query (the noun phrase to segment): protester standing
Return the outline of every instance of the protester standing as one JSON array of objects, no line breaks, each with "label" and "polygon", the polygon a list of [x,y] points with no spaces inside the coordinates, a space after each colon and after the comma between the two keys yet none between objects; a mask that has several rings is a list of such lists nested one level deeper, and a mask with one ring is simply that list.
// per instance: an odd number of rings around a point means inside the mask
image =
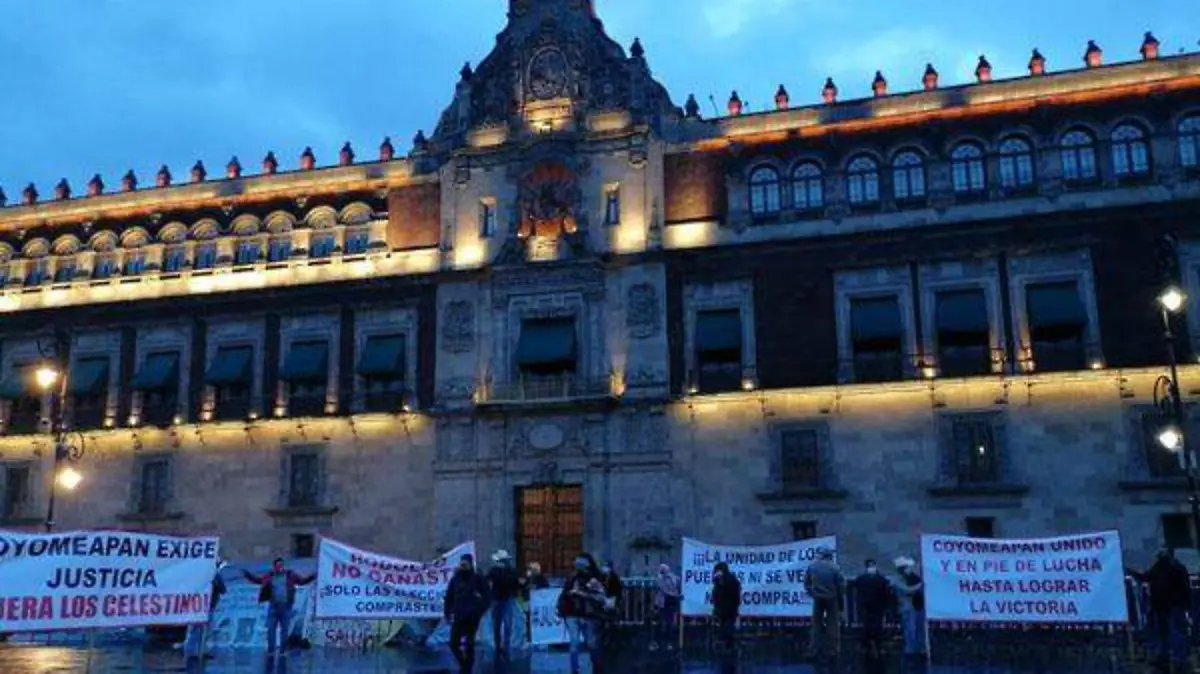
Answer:
[{"label": "protester standing", "polygon": [[826,657],[836,660],[840,655],[841,616],[843,603],[844,581],[842,574],[834,559],[834,552],[828,548],[822,547],[817,550],[817,558],[806,570],[804,581],[806,591],[813,599],[813,622],[810,643],[813,658],[820,659]]},{"label": "protester standing", "polygon": [[506,550],[500,550],[492,555],[493,566],[488,573],[487,579],[490,587],[491,611],[494,644],[497,658],[505,658],[512,643],[513,621],[516,610],[516,598],[519,591],[520,579],[512,563],[512,558]]},{"label": "protester standing", "polygon": [[528,566],[525,575],[521,578],[522,594],[524,599],[527,603],[531,601],[531,596],[532,592],[540,589],[546,589],[550,587],[549,581],[543,573],[541,566],[538,562],[531,562]]},{"label": "protester standing", "polygon": [[203,625],[193,625],[189,626],[183,650],[185,656],[189,661],[205,657],[207,634],[221,598],[226,593],[227,587],[220,574],[226,566],[225,561],[219,561],[211,584],[211,600],[208,615],[208,619]]},{"label": "protester standing", "polygon": [[489,605],[489,594],[487,582],[475,569],[473,556],[465,553],[459,560],[458,566],[448,585],[444,602],[444,617],[451,623],[450,649],[460,667],[461,672],[468,673],[474,670],[476,636],[480,622]]},{"label": "protester standing", "polygon": [[572,674],[580,672],[580,649],[587,649],[593,672],[601,672],[601,659],[599,649],[599,624],[603,619],[606,598],[600,572],[592,556],[582,552],[574,561],[575,572],[565,583],[557,603],[557,612],[565,620],[570,640],[570,664]]},{"label": "protester standing", "polygon": [[259,602],[268,604],[267,635],[267,643],[268,655],[286,655],[286,651],[297,587],[309,584],[315,580],[316,575],[303,576],[285,568],[285,564],[283,558],[276,558],[268,572],[261,577],[244,570],[243,575],[250,582],[260,585]]},{"label": "protester standing", "polygon": [[650,647],[652,651],[657,650],[661,647],[672,651],[675,638],[674,628],[680,608],[681,594],[679,578],[673,573],[668,565],[664,563],[659,566],[654,598],[654,606],[659,619],[658,639],[652,641]]},{"label": "protester standing", "polygon": [[881,659],[882,649],[884,619],[893,597],[892,585],[879,573],[875,560],[867,559],[864,572],[854,581],[859,620],[862,626],[864,656],[871,660]]},{"label": "protester standing", "polygon": [[1191,608],[1192,593],[1189,573],[1186,567],[1176,559],[1172,550],[1164,548],[1157,553],[1154,565],[1144,573],[1133,572],[1134,577],[1148,584],[1150,610],[1151,614],[1150,637],[1157,666],[1164,671],[1168,670],[1171,662],[1179,666],[1188,662],[1188,614]]},{"label": "protester standing", "polygon": [[901,614],[903,633],[903,652],[906,657],[924,656],[926,649],[925,626],[925,608],[923,580],[916,570],[916,562],[911,558],[902,556],[893,561],[900,577],[893,587],[901,599]]},{"label": "protester standing", "polygon": [[726,653],[733,653],[736,649],[736,630],[740,612],[742,589],[740,581],[724,561],[714,566],[712,595],[713,605],[713,614],[718,626],[718,646]]}]

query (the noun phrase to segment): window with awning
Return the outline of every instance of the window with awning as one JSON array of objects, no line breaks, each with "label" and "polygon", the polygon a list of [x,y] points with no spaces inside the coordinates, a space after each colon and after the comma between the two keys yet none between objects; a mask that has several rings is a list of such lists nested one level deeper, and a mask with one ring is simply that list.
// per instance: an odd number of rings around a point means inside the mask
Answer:
[{"label": "window with awning", "polygon": [[1087,314],[1082,303],[1077,282],[1072,281],[1059,283],[1029,285],[1026,290],[1028,319],[1031,331],[1062,331],[1067,330],[1078,331],[1088,324]]},{"label": "window with awning", "polygon": [[314,341],[312,342],[297,342],[292,345],[286,358],[280,374],[281,379],[291,382],[306,384],[317,384],[327,382],[328,378],[328,358],[329,346],[327,341]]},{"label": "window with awning", "polygon": [[985,374],[991,371],[991,334],[985,292],[981,289],[938,292],[935,301],[935,313],[939,368],[943,376],[967,376]]},{"label": "window with awning", "polygon": [[90,397],[103,395],[107,387],[109,378],[109,359],[105,357],[97,357],[95,358],[83,358],[77,361],[69,374],[67,383],[67,395],[79,397]]},{"label": "window with awning", "polygon": [[406,341],[404,335],[376,335],[368,338],[365,344],[356,369],[357,373],[366,379],[383,380],[401,380],[405,378],[406,368],[405,352],[406,348]]},{"label": "window with awning", "polygon": [[12,401],[27,398],[36,398],[41,397],[42,393],[37,387],[34,375],[36,366],[30,365],[15,365],[0,382],[0,400]]},{"label": "window with awning", "polygon": [[696,351],[700,362],[730,362],[741,363],[742,349],[742,324],[740,311],[736,310],[700,311],[696,317]]},{"label": "window with awning", "polygon": [[898,300],[895,296],[852,300],[851,305],[851,332],[855,351],[899,350],[902,341],[903,329]]},{"label": "window with awning", "polygon": [[176,352],[161,352],[148,354],[132,380],[132,388],[137,391],[171,391],[178,388],[180,354]]},{"label": "window with awning", "polygon": [[217,387],[247,387],[251,384],[253,376],[253,348],[248,346],[237,347],[219,347],[205,375],[205,383],[210,386]]},{"label": "window with awning", "polygon": [[519,370],[535,373],[550,373],[573,372],[576,366],[578,348],[574,318],[556,318],[528,320],[523,322],[514,359]]},{"label": "window with awning", "polygon": [[936,297],[936,322],[939,335],[977,335],[990,333],[990,328],[984,290],[963,290],[938,293]]}]

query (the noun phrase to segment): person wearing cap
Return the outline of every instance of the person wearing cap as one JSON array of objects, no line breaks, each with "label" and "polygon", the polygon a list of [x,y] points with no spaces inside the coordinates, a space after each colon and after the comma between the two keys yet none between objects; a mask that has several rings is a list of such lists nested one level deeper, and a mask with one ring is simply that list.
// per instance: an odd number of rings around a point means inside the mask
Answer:
[{"label": "person wearing cap", "polygon": [[516,600],[520,587],[520,580],[517,572],[513,566],[510,554],[505,550],[499,550],[492,555],[493,565],[487,576],[490,590],[493,637],[497,658],[506,658],[512,641],[513,621],[516,610]]},{"label": "person wearing cap", "polygon": [[447,588],[444,603],[444,616],[451,624],[450,649],[460,667],[460,672],[473,672],[475,660],[475,642],[479,624],[489,605],[489,593],[487,581],[475,570],[473,555],[466,554],[460,557],[458,566]]},{"label": "person wearing cap", "polygon": [[570,671],[574,674],[580,673],[580,650],[586,650],[592,665],[592,672],[597,673],[603,671],[603,659],[599,644],[599,625],[603,619],[605,598],[604,588],[600,578],[600,571],[591,554],[581,552],[574,560],[574,574],[566,580],[557,602],[556,612],[564,621],[568,630],[570,654]]},{"label": "person wearing cap", "polygon": [[208,631],[214,617],[220,600],[227,590],[226,585],[220,574],[227,565],[222,559],[217,564],[211,586],[211,598],[208,615],[208,620],[203,624],[189,626],[185,643],[183,648],[185,657],[189,660],[195,660],[205,655],[205,649]]},{"label": "person wearing cap", "polygon": [[841,613],[844,596],[844,581],[842,573],[834,560],[835,554],[830,548],[822,547],[817,550],[817,558],[806,570],[804,581],[806,592],[813,598],[813,623],[810,638],[810,646],[813,658],[820,659],[826,657],[836,661],[840,654]]},{"label": "person wearing cap", "polygon": [[893,560],[900,577],[893,587],[900,598],[903,635],[903,652],[905,656],[911,658],[925,655],[925,607],[922,578],[916,570],[916,561],[910,557],[902,556]]},{"label": "person wearing cap", "polygon": [[283,558],[276,558],[268,572],[261,576],[243,570],[244,577],[250,582],[260,586],[259,603],[268,605],[267,624],[267,642],[268,656],[285,656],[297,586],[308,585],[315,580],[316,575],[303,576],[286,568]]}]

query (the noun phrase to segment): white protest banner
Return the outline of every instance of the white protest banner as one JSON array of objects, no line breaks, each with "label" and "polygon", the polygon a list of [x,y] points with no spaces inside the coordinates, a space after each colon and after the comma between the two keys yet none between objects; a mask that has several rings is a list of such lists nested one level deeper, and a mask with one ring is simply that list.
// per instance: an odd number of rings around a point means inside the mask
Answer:
[{"label": "white protest banner", "polygon": [[1060,623],[1125,623],[1128,619],[1120,539],[1116,531],[1043,539],[975,539],[957,536],[922,535],[922,553],[927,619],[955,621]]},{"label": "white protest banner", "polygon": [[444,594],[460,557],[466,554],[475,555],[474,542],[463,543],[432,562],[422,562],[403,560],[355,548],[324,537],[319,548],[316,593],[316,618],[321,619],[353,619],[442,618]]},{"label": "white protest banner", "polygon": [[813,611],[811,598],[804,589],[804,574],[820,548],[828,548],[836,554],[836,536],[768,546],[724,546],[712,545],[689,539],[683,540],[682,579],[682,613],[686,616],[708,616],[712,614],[712,573],[716,563],[725,562],[741,581],[743,590],[741,617],[810,617]]},{"label": "white protest banner", "polygon": [[0,633],[195,624],[207,621],[218,552],[218,538],[179,538],[113,531],[45,534],[0,533]]},{"label": "white protest banner", "polygon": [[[208,642],[213,649],[262,649],[267,642],[266,637],[268,625],[268,605],[259,602],[260,586],[241,580],[227,582],[228,590],[219,603],[211,624]],[[292,623],[289,628],[289,636],[306,634],[313,622],[306,619],[309,613],[311,594],[311,585],[297,586]]]},{"label": "white protest banner", "polygon": [[536,589],[531,593],[530,602],[531,644],[535,646],[540,646],[564,644],[569,642],[568,634],[564,620],[557,615],[557,602],[562,590],[558,588]]}]

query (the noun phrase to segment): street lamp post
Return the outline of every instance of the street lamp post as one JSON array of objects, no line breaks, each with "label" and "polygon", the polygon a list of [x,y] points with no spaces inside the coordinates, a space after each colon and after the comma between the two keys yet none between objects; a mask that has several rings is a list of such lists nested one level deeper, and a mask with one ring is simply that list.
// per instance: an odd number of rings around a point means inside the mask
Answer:
[{"label": "street lamp post", "polygon": [[1186,296],[1178,287],[1170,286],[1158,298],[1161,312],[1170,376],[1160,377],[1154,388],[1155,404],[1169,423],[1158,433],[1157,441],[1166,449],[1176,453],[1186,476],[1192,518],[1194,543],[1200,548],[1200,494],[1196,476],[1198,465],[1185,433],[1186,419],[1180,391],[1174,333],[1171,326],[1171,316],[1181,311],[1186,301]]},{"label": "street lamp post", "polygon": [[66,396],[66,376],[59,357],[62,351],[60,346],[56,351],[54,361],[44,363],[35,370],[34,377],[38,389],[45,395],[50,395],[50,407],[48,417],[54,444],[54,457],[46,517],[44,525],[47,533],[53,531],[57,490],[59,486],[68,491],[73,491],[81,483],[83,476],[68,464],[82,459],[84,451],[84,443],[81,435],[77,445],[70,442],[70,433],[64,421],[64,403]]}]

